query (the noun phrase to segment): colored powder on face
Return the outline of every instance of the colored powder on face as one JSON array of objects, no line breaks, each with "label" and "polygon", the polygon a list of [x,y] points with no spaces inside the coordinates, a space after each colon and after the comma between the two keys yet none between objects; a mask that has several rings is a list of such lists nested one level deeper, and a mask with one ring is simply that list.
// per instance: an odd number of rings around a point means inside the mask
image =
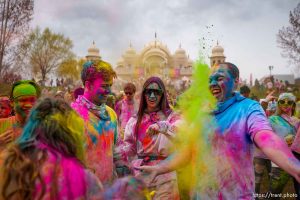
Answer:
[{"label": "colored powder on face", "polygon": [[192,149],[192,158],[189,166],[181,170],[181,175],[182,187],[189,187],[188,185],[192,183],[191,187],[198,192],[205,193],[209,190],[217,188],[215,161],[211,153],[211,145],[209,140],[214,132],[215,126],[213,119],[210,113],[215,107],[216,101],[209,90],[209,68],[207,64],[204,64],[203,59],[199,59],[194,66],[194,70],[191,87],[179,98],[179,107],[178,112],[180,112],[182,117],[182,122],[178,128],[178,140],[175,141],[175,151],[180,152],[186,148]]},{"label": "colored powder on face", "polygon": [[[211,68],[211,75],[209,79],[210,79],[210,87],[216,86],[220,88],[222,92],[222,96],[217,100],[222,101],[222,102],[231,97],[235,86],[234,83],[234,78],[231,72],[230,66],[224,65],[220,64],[222,65],[215,65],[215,66]],[[219,78],[222,77],[222,78],[220,81]]]},{"label": "colored powder on face", "polygon": [[161,90],[161,89],[158,84],[154,82],[154,83],[149,84],[146,88],[147,89],[152,89]]}]

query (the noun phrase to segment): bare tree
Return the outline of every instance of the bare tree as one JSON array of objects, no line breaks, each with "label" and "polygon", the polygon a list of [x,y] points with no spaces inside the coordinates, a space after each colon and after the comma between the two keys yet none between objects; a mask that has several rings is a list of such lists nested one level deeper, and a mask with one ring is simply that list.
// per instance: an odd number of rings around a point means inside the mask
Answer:
[{"label": "bare tree", "polygon": [[0,77],[2,77],[7,71],[11,65],[16,47],[21,38],[25,35],[28,30],[29,26],[29,22],[31,21],[33,13],[33,7],[34,5],[33,0],[0,0],[0,18],[1,22],[0,33]]},{"label": "bare tree", "polygon": [[300,2],[293,11],[290,12],[289,18],[290,26],[286,27],[284,27],[280,30],[279,31],[277,35],[277,41],[279,45],[283,50],[282,56],[289,58],[292,63],[299,67],[300,61]]},{"label": "bare tree", "polygon": [[64,63],[75,58],[74,54],[71,50],[73,46],[72,42],[69,38],[65,38],[64,35],[60,34],[53,33],[48,27],[42,33],[38,27],[34,30],[33,30],[23,42],[20,47],[17,59],[18,61],[23,63],[22,65],[30,67],[35,77],[40,76],[42,80],[42,83],[45,83],[46,79],[49,74],[55,74],[58,67]]}]

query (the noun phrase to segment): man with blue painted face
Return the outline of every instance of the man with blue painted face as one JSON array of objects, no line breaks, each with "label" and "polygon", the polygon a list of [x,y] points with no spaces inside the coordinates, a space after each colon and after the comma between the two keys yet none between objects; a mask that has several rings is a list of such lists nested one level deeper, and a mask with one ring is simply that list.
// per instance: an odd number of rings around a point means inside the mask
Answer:
[{"label": "man with blue painted face", "polygon": [[89,61],[84,64],[81,74],[81,78],[84,86],[84,91],[83,95],[79,95],[77,99],[71,104],[72,108],[78,112],[85,122],[85,144],[87,160],[87,167],[93,170],[104,185],[109,185],[113,180],[114,169],[113,160],[113,154],[117,137],[117,116],[113,109],[112,109],[105,104],[108,96],[111,92],[110,90],[113,80],[116,75],[110,64],[101,60],[99,61]]},{"label": "man with blue painted face", "polygon": [[[244,97],[239,93],[235,91],[239,81],[239,70],[233,63],[220,63],[212,68],[209,80],[209,88],[214,97],[217,99],[217,106],[213,113],[217,127],[212,139],[213,155],[216,156],[216,164],[218,187],[217,191],[215,191],[213,199],[224,199],[228,200],[245,199],[254,199],[254,181],[253,158],[253,149],[255,145],[276,164],[293,176],[299,183],[300,179],[300,163],[293,155],[284,141],[275,134],[273,132],[263,110],[258,102],[252,100]],[[191,159],[192,148],[177,154],[177,159],[172,159],[164,164],[159,166],[148,166],[140,167],[139,169],[151,172],[155,175],[165,173],[173,170],[187,162]]]},{"label": "man with blue painted face", "polygon": [[218,168],[219,182],[220,191],[218,195],[225,199],[252,199],[254,192],[254,174],[252,160],[253,162],[253,149],[255,144],[276,160],[277,156],[272,146],[277,146],[287,153],[279,152],[278,157],[280,153],[287,158],[294,158],[287,150],[281,140],[274,135],[263,110],[258,103],[243,96],[239,93],[235,91],[239,81],[239,70],[233,63],[222,63],[212,68],[211,74],[209,78],[210,90],[213,95],[217,100],[217,107],[213,112],[217,125],[216,132],[212,140],[213,150],[218,162],[216,166],[223,166]]}]

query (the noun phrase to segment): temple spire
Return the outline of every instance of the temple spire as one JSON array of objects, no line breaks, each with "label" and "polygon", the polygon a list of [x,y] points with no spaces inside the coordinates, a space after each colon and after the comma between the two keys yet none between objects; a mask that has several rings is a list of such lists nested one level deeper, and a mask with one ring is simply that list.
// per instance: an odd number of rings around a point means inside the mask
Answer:
[{"label": "temple spire", "polygon": [[155,46],[156,48],[157,38],[157,34],[155,30]]}]

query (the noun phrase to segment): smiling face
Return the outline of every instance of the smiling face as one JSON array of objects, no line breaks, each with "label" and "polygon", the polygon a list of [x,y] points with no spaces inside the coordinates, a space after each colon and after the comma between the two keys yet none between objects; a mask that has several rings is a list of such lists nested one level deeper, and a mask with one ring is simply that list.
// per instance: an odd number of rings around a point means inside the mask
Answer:
[{"label": "smiling face", "polygon": [[163,92],[157,83],[152,83],[148,85],[144,91],[144,93],[146,101],[147,106],[147,110],[151,112],[157,110],[159,107],[160,102],[163,94]]},{"label": "smiling face", "polygon": [[37,100],[37,97],[32,95],[23,95],[25,96],[21,96],[14,99],[14,107],[15,111],[18,115],[24,119],[26,119],[30,112],[32,108],[35,104]]},{"label": "smiling face", "polygon": [[218,101],[219,102],[223,102],[232,97],[234,91],[238,82],[238,78],[234,78],[232,72],[227,64],[220,64],[216,66],[215,66],[211,72],[211,74],[209,78],[209,86],[210,90],[213,95]]},{"label": "smiling face", "polygon": [[281,114],[286,114],[290,116],[292,115],[292,112],[293,106],[295,102],[286,98],[287,99],[282,99],[278,101],[278,107],[280,111]]},{"label": "smiling face", "polygon": [[104,103],[106,103],[108,96],[111,92],[111,83],[109,82],[104,81],[103,78],[99,77],[98,76],[95,80],[91,81],[86,81],[86,86],[84,96],[90,101],[96,105],[100,105]]}]

